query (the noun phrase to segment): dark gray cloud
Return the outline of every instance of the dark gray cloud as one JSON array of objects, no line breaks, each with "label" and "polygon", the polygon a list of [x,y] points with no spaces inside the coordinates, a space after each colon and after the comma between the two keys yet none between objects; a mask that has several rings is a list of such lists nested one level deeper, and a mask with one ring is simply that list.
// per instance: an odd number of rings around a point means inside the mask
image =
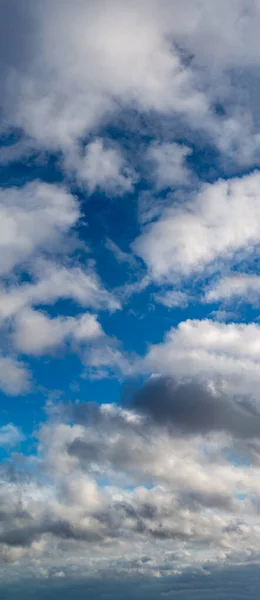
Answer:
[{"label": "dark gray cloud", "polygon": [[226,431],[240,438],[260,437],[260,415],[250,410],[248,402],[233,400],[231,397],[213,393],[210,389],[193,380],[185,383],[176,383],[173,379],[165,377],[154,377],[144,387],[131,398],[131,404],[134,409],[144,414],[156,424],[165,426],[190,434],[205,434],[212,431]]}]

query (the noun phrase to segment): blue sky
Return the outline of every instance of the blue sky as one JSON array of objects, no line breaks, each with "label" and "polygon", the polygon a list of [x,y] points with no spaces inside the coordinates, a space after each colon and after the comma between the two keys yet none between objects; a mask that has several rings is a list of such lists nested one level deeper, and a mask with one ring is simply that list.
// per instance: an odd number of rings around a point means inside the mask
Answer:
[{"label": "blue sky", "polygon": [[64,597],[64,593],[114,598],[133,592],[139,598],[204,598],[238,598],[237,576],[241,597],[256,598],[259,575],[260,353],[259,291],[260,195],[259,38],[260,9],[256,1],[147,0],[124,2],[117,0],[47,0],[43,2],[2,0],[0,8],[0,76],[1,82],[0,177],[0,598],[16,598],[36,594],[41,598]]}]

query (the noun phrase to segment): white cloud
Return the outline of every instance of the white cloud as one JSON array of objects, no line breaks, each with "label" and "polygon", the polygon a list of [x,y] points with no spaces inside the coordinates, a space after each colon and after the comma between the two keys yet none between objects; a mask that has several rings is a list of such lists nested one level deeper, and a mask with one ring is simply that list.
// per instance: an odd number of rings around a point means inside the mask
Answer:
[{"label": "white cloud", "polygon": [[235,273],[219,280],[216,284],[206,291],[205,298],[205,302],[215,302],[220,300],[229,301],[236,300],[257,304],[259,303],[260,285],[260,278],[258,275],[242,273]]},{"label": "white cloud", "polygon": [[19,312],[15,318],[13,336],[12,336],[14,347],[25,354],[40,355],[49,352],[62,344],[68,339],[73,339],[79,342],[87,343],[103,335],[102,329],[95,316],[91,314],[84,314],[76,317],[60,316],[55,318],[51,318],[42,312],[29,309],[25,309]]},{"label": "white cloud", "polygon": [[[227,4],[222,0],[218,4],[218,9],[204,0],[200,2],[189,0],[180,3],[176,0],[135,1],[123,5],[117,0],[108,3],[104,0],[98,0],[94,4],[76,0],[72,7],[68,0],[61,6],[57,0],[42,4],[27,2],[22,15],[17,0],[12,0],[12,34],[8,36],[10,14],[3,3],[1,18],[6,60],[0,67],[3,83],[2,103],[6,120],[13,125],[20,127],[42,147],[63,150],[71,155],[73,146],[77,157],[77,142],[121,108],[133,107],[145,112],[156,111],[160,115],[179,116],[191,130],[197,130],[209,137],[221,151],[232,156],[233,160],[243,164],[259,164],[259,149],[260,145],[258,96],[259,86],[259,34],[260,10],[254,1],[250,5],[244,0]],[[217,103],[224,108],[223,114],[217,115],[214,107]],[[25,35],[21,37],[20,28],[21,18]]]},{"label": "white cloud", "polygon": [[152,142],[149,147],[146,154],[149,163],[151,163],[151,177],[155,182],[157,190],[160,190],[169,187],[174,187],[180,185],[187,185],[190,181],[191,172],[190,171],[186,164],[186,158],[191,154],[191,150],[186,146],[174,143],[164,143]]},{"label": "white cloud", "polygon": [[28,260],[32,255],[37,256],[37,252],[45,252],[49,254],[58,250],[64,237],[77,221],[80,215],[78,202],[74,196],[67,192],[65,188],[56,184],[49,184],[38,181],[34,181],[20,188],[16,187],[0,189],[0,274],[6,274],[15,267]]},{"label": "white cloud", "polygon": [[233,259],[236,252],[241,251],[248,253],[256,248],[260,240],[260,197],[259,193],[260,175],[257,171],[249,175],[224,181],[220,180],[212,184],[204,184],[195,197],[184,204],[178,204],[166,209],[158,221],[147,226],[139,237],[134,241],[133,246],[134,252],[145,261],[155,280],[175,280],[177,276],[184,276],[203,269],[208,265],[219,259]]},{"label": "white cloud", "polygon": [[24,437],[21,432],[16,426],[11,423],[6,424],[8,425],[3,425],[0,429],[0,447],[5,447],[9,448],[15,446],[21,442],[24,438]]},{"label": "white cloud", "polygon": [[75,160],[74,169],[76,172],[76,176],[79,182],[86,185],[91,194],[97,189],[105,190],[108,194],[121,195],[125,193],[133,191],[133,186],[136,180],[134,173],[128,166],[124,158],[121,154],[118,148],[109,147],[105,147],[103,139],[98,138],[86,145],[85,155],[76,159],[72,157],[72,165]]},{"label": "white cloud", "polygon": [[168,308],[186,307],[188,303],[188,297],[186,293],[181,291],[173,290],[168,290],[166,291],[161,291],[153,295],[154,300],[158,303],[162,304]]},{"label": "white cloud", "polygon": [[[52,320],[47,314],[33,310],[32,306],[53,304],[59,299],[71,299],[85,307],[113,311],[120,308],[120,301],[104,288],[94,269],[93,260],[83,269],[73,256],[79,242],[73,229],[79,220],[80,212],[78,200],[61,185],[33,181],[21,187],[0,189],[0,273],[2,277],[0,291],[0,317],[3,334],[3,351],[0,358],[0,387],[7,394],[19,394],[29,390],[29,372],[23,364],[11,356],[6,356],[6,342],[10,349],[14,349],[26,354],[40,355],[57,347],[68,341],[78,344],[95,339],[102,334],[102,329],[94,315],[87,314],[72,318],[64,315]],[[30,282],[21,281],[27,276]],[[65,251],[70,255],[65,258]]]},{"label": "white cloud", "polygon": [[[30,569],[40,577],[50,568],[58,572],[77,565],[77,577],[83,572],[87,578],[103,569],[113,569],[124,549],[124,562],[117,567],[128,575],[134,572],[147,576],[151,567],[162,577],[171,556],[168,573],[205,564],[237,563],[241,560],[259,559],[259,544],[260,532],[256,499],[259,494],[259,440],[250,438],[239,444],[234,434],[209,429],[206,436],[194,431],[187,434],[180,427],[170,433],[166,426],[146,418],[131,407],[127,410],[112,404],[95,405],[83,404],[74,406],[61,407],[54,420],[47,422],[38,430],[39,444],[34,462],[34,469],[30,469],[32,457],[24,457],[23,468],[27,474],[26,484],[19,476],[19,462],[13,477],[3,478],[0,492],[1,510],[4,517],[0,524],[0,539],[1,555],[10,562],[19,561],[12,569]],[[247,453],[253,460],[252,466],[241,462],[234,466],[227,452]],[[207,392],[209,402],[214,400],[214,393]],[[223,401],[219,398],[221,410],[225,411]]]},{"label": "white cloud", "polygon": [[[120,301],[104,288],[94,269],[93,261],[88,261],[87,267],[80,266],[74,256],[75,249],[80,244],[73,229],[81,217],[77,198],[68,192],[64,186],[34,181],[21,187],[0,189],[0,273],[1,277],[0,298],[0,318],[3,334],[3,343],[4,351],[0,358],[0,388],[9,395],[23,393],[29,389],[29,373],[26,367],[11,356],[6,356],[6,341],[10,349],[14,348],[23,353],[39,355],[60,345],[69,340],[79,344],[101,335],[102,330],[94,315],[88,314],[73,318],[63,316],[52,319],[43,313],[32,310],[32,306],[53,304],[60,299],[71,299],[85,307],[113,311],[120,308]],[[29,281],[22,281],[27,277]]]},{"label": "white cloud", "polygon": [[[81,355],[89,377],[149,375],[155,373],[205,384],[197,398],[193,388],[174,404],[173,397],[148,395],[147,404],[139,405],[135,396],[126,409],[111,404],[52,407],[52,419],[39,430],[40,443],[37,455],[12,457],[10,468],[1,468],[0,560],[16,562],[10,569],[10,578],[30,573],[39,577],[66,577],[70,568],[77,580],[82,573],[97,576],[116,572],[162,579],[163,573],[178,574],[186,567],[200,568],[204,565],[259,560],[259,456],[260,325],[254,324],[221,323],[211,320],[188,320],[171,329],[162,343],[151,345],[144,357],[126,354],[114,338],[106,337],[95,314],[49,316],[48,305],[60,299],[71,299],[85,309],[113,311],[121,307],[118,298],[103,287],[92,265],[80,267],[74,250],[80,246],[75,230],[81,216],[78,200],[64,187],[37,182],[0,191],[0,312],[4,347],[37,357],[65,346]],[[0,162],[5,163],[41,150],[60,154],[62,168],[90,193],[100,190],[117,195],[132,191],[137,176],[127,163],[128,151],[134,163],[152,161],[151,178],[161,195],[143,193],[139,203],[140,223],[148,223],[132,247],[149,269],[116,290],[120,299],[142,291],[153,282],[166,284],[152,298],[170,308],[186,305],[187,295],[178,285],[181,278],[196,274],[200,277],[220,271],[224,261],[236,262],[255,255],[260,242],[260,175],[258,171],[246,176],[203,185],[193,194],[186,188],[186,203],[181,204],[179,195],[165,194],[166,188],[186,185],[190,176],[187,166],[188,148],[172,142],[172,138],[185,139],[186,133],[192,145],[203,136],[225,155],[233,157],[231,162],[255,167],[260,159],[259,64],[259,36],[260,10],[257,3],[244,0],[213,3],[206,0],[135,0],[123,3],[119,0],[25,2],[21,11],[19,0],[2,2],[2,17],[7,6],[12,18],[8,29],[0,15],[0,35],[6,44],[6,65],[0,64],[3,112],[7,124],[23,130],[24,138],[0,152]],[[258,302],[259,276],[236,273],[221,279],[204,293],[206,302],[243,298]],[[0,354],[0,388],[9,395],[29,390],[29,373],[15,355]],[[138,153],[133,132],[122,142],[128,147],[125,156],[114,142],[101,139],[100,125],[109,131],[110,120],[130,109],[138,134]],[[105,245],[123,265],[137,266],[139,261],[110,241]],[[0,444],[10,445],[19,441],[20,432],[11,424],[0,428]],[[226,419],[232,402],[252,428],[245,431]],[[214,312],[218,319],[232,316],[221,308]],[[211,393],[211,413],[204,401],[205,390]],[[241,394],[252,396],[256,404],[247,405]],[[219,389],[230,393],[230,397],[218,394]],[[146,154],[147,139],[154,140]]]},{"label": "white cloud", "polygon": [[178,379],[196,377],[203,381],[213,381],[216,385],[237,393],[253,394],[258,399],[258,392],[260,388],[260,362],[259,358],[260,346],[260,326],[254,323],[248,324],[220,323],[209,320],[187,320],[169,331],[161,344],[151,345],[145,359],[145,365],[152,371],[172,376]]},{"label": "white cloud", "polygon": [[28,392],[30,385],[30,375],[27,369],[24,364],[13,358],[9,356],[0,355],[0,387],[2,391],[8,395],[15,395],[22,394]]},{"label": "white cloud", "polygon": [[[5,88],[4,104],[5,112],[12,121],[43,145],[68,148],[89,129],[101,121],[104,116],[117,108],[117,101],[127,106],[134,104],[144,110],[173,111],[200,119],[207,111],[207,101],[203,93],[196,90],[196,81],[190,69],[182,66],[180,59],[167,35],[169,22],[166,14],[160,12],[158,3],[136,2],[122,6],[117,0],[108,5],[105,1],[88,4],[78,0],[72,6],[66,1],[66,11],[58,2],[46,3],[43,7],[30,4],[28,18],[33,20],[35,38],[28,31],[27,46],[17,34],[17,52],[13,69],[8,69],[8,84]],[[26,65],[21,64],[26,51]]]},{"label": "white cloud", "polygon": [[70,267],[50,261],[40,260],[32,266],[35,281],[32,283],[25,283],[0,289],[0,318],[5,319],[14,315],[24,307],[40,304],[51,304],[61,298],[68,299],[72,299],[82,306],[97,309],[106,309],[113,311],[120,308],[120,302],[103,287],[93,268],[88,268],[84,270],[80,266]]}]

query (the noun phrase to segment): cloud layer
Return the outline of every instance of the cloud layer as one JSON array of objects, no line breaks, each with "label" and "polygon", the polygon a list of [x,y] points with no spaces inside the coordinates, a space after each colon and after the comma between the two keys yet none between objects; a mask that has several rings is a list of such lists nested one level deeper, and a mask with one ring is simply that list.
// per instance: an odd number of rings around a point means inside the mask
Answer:
[{"label": "cloud layer", "polygon": [[[260,379],[259,270],[260,217],[259,6],[254,0],[219,1],[216,6],[206,0],[59,1],[2,0],[0,8],[0,81],[1,85],[0,214],[0,597],[10,583],[10,598],[29,593],[42,597],[81,595],[84,585],[89,597],[186,598],[256,598],[259,558]],[[241,572],[248,582],[246,593]]]}]

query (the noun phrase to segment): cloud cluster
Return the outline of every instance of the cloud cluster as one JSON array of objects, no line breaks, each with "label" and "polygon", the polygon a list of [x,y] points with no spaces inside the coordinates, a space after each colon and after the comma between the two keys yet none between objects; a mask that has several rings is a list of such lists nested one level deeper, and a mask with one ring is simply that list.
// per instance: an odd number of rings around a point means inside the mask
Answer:
[{"label": "cloud cluster", "polygon": [[[79,345],[91,342],[104,334],[95,314],[89,313],[79,313],[77,317],[64,314],[52,318],[48,313],[38,309],[39,305],[48,309],[60,299],[71,299],[85,309],[114,311],[120,308],[120,302],[109,292],[103,286],[91,263],[83,268],[73,255],[80,243],[72,229],[78,224],[81,215],[78,199],[68,191],[65,186],[45,183],[41,181],[33,181],[21,187],[0,189],[1,238],[0,245],[1,250],[0,271],[1,276],[0,299],[0,321],[3,349],[0,358],[0,386],[5,393],[12,394],[24,393],[29,389],[30,375],[25,365],[18,360],[17,353],[28,355],[39,355],[56,348],[68,339]],[[6,350],[8,340],[9,354]]]},{"label": "cloud cluster", "polygon": [[76,342],[86,342],[94,340],[103,335],[102,329],[95,315],[86,313],[81,316],[75,317],[57,317],[52,319],[42,312],[29,309],[20,312],[16,318],[13,339],[13,344],[16,349],[21,352],[28,355],[40,355],[45,353],[62,344],[67,338],[71,338]]},{"label": "cloud cluster", "polygon": [[[62,149],[68,159],[72,157],[71,167],[79,157],[78,145],[84,136],[117,112],[119,107],[126,109],[133,106],[144,112],[154,111],[160,115],[175,119],[210,139],[220,151],[230,155],[240,164],[259,163],[259,114],[257,96],[259,85],[259,51],[258,28],[260,13],[256,3],[243,0],[238,2],[220,3],[217,11],[204,0],[202,2],[187,0],[183,3],[154,0],[130,3],[123,7],[118,0],[109,3],[105,0],[87,3],[77,0],[72,8],[68,0],[62,8],[59,1],[36,4],[27,0],[22,11],[17,0],[5,1],[1,5],[1,34],[5,51],[1,59],[0,72],[3,83],[3,110],[6,123],[22,128],[28,137],[42,147]],[[93,145],[87,151],[87,163],[83,169],[84,159],[77,175],[88,181],[89,173],[89,158],[93,166]],[[115,155],[115,164],[109,161],[113,173],[119,161]],[[21,35],[20,22],[26,35]],[[108,179],[112,174],[109,166]],[[90,186],[95,185],[95,176]]]},{"label": "cloud cluster", "polygon": [[[259,490],[260,415],[252,414],[253,406],[221,395],[197,382],[178,384],[170,379],[154,378],[131,397],[127,408],[109,404],[99,405],[92,403],[55,407],[51,418],[37,431],[38,443],[37,455],[13,455],[13,469],[1,465],[1,505],[0,536],[1,554],[8,577],[10,561],[18,571],[25,566],[39,574],[41,569],[56,568],[57,572],[66,569],[66,554],[74,555],[81,574],[84,565],[88,567],[88,577],[92,576],[94,568],[102,569],[103,561],[113,569],[114,557],[124,554],[125,569],[129,574],[135,563],[134,571],[148,575],[164,574],[164,566],[170,552],[172,556],[169,574],[191,567],[225,562],[235,564],[244,558],[254,560],[259,554],[258,498]],[[1,433],[9,443],[20,442],[17,434],[11,426]]]},{"label": "cloud cluster", "polygon": [[[71,403],[49,406],[44,424],[37,424],[32,439],[25,439],[19,427],[9,422],[0,426],[0,444],[9,457],[0,463],[0,579],[22,578],[24,572],[36,578],[62,580],[73,577],[101,578],[113,573],[121,582],[123,576],[157,581],[160,597],[187,597],[192,585],[184,573],[197,573],[199,584],[192,592],[194,599],[218,594],[213,585],[202,585],[198,573],[212,577],[220,566],[259,561],[260,427],[260,324],[230,322],[234,302],[259,305],[260,278],[255,271],[260,239],[260,185],[259,40],[260,8],[254,0],[220,1],[215,5],[207,0],[92,0],[49,0],[41,1],[1,0],[0,12],[1,137],[0,164],[9,177],[10,164],[22,165],[21,181],[0,188],[0,391],[10,395],[28,393],[31,383],[30,362],[70,351],[79,357],[89,380],[116,376],[120,384],[122,378],[147,378],[145,384],[117,405],[109,395],[109,387],[100,386],[101,401]],[[37,163],[49,182],[29,177],[28,160]],[[201,305],[177,321],[174,316],[197,301],[202,289]],[[88,210],[97,249],[88,246]],[[140,316],[138,333],[131,329],[134,315]],[[152,597],[150,587],[142,590],[142,598]],[[206,317],[211,303],[217,304],[210,318]],[[124,307],[118,322],[114,314]],[[122,351],[118,331],[127,349]],[[107,276],[105,285],[98,273]]]},{"label": "cloud cluster", "polygon": [[[33,35],[29,33],[26,44],[19,34],[8,65],[3,67],[3,75],[8,82],[3,100],[4,109],[8,119],[25,130],[27,134],[43,145],[61,147],[65,150],[77,142],[80,137],[108,114],[117,109],[117,101],[129,106],[132,102],[144,110],[175,111],[179,114],[206,115],[207,103],[202,92],[197,91],[192,70],[182,65],[182,61],[167,35],[167,3],[160,19],[159,4],[155,2],[148,8],[147,2],[135,3],[124,7],[116,0],[110,5],[102,0],[94,5],[77,0],[73,8],[68,1],[62,9],[58,2],[37,6],[29,0],[26,4],[24,18],[27,29],[32,22]],[[19,27],[19,11],[15,11],[17,2],[13,1],[13,30]],[[2,22],[9,18],[9,10],[4,2],[2,9]]]}]

